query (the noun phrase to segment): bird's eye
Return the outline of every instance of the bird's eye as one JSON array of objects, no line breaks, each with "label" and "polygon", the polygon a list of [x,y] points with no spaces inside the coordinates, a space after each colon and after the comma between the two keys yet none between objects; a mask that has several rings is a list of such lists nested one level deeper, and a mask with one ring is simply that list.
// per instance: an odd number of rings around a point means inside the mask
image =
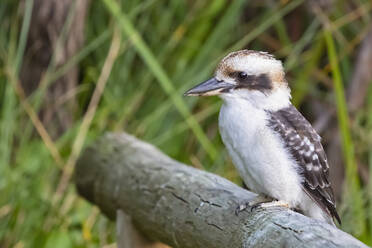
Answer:
[{"label": "bird's eye", "polygon": [[244,79],[248,77],[246,76],[248,76],[246,72],[239,72],[238,75],[239,80],[240,79]]}]

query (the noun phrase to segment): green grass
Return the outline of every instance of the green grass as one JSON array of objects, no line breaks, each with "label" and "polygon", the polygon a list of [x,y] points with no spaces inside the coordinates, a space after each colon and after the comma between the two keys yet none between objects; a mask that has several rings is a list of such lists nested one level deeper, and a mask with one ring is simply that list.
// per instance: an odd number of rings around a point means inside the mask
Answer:
[{"label": "green grass", "polygon": [[[343,190],[338,206],[343,222],[342,228],[372,246],[372,227],[372,141],[372,88],[369,89],[365,106],[349,116],[344,94],[352,75],[359,42],[357,38],[367,30],[371,21],[371,3],[366,0],[354,1],[356,8],[361,8],[365,12],[351,12],[343,1],[336,1],[337,8],[325,14],[332,28],[328,30],[319,13],[311,14],[304,0],[279,1],[269,5],[265,1],[223,0],[180,1],[160,0],[110,0],[92,1],[86,25],[84,46],[65,64],[58,68],[54,55],[42,80],[42,86],[24,100],[19,92],[19,75],[24,57],[33,1],[29,0],[22,7],[17,0],[5,0],[0,6],[0,192],[0,247],[102,247],[115,242],[115,226],[103,216],[90,204],[78,197],[71,182],[61,190],[61,181],[69,181],[75,159],[83,145],[87,145],[107,131],[126,131],[157,146],[170,156],[180,161],[198,166],[240,183],[218,134],[217,117],[221,101],[217,98],[183,98],[183,91],[211,76],[218,60],[231,51],[244,48],[270,51],[283,60],[295,103],[309,120],[316,120],[314,102],[338,111],[336,124],[340,129],[346,178]],[[36,119],[31,120],[32,113],[42,108],[46,90],[74,66],[80,69],[79,84],[75,92],[78,108],[72,114],[75,122],[58,138],[51,140]],[[109,77],[100,84],[104,88],[97,105],[92,108],[89,117],[86,112],[112,48],[119,38],[121,44],[117,56],[112,57]],[[76,6],[72,6],[58,40],[63,43],[70,28]],[[368,172],[369,185],[358,176],[357,163]],[[330,127],[322,133],[326,138]]]},{"label": "green grass", "polygon": [[343,86],[340,69],[338,65],[338,59],[333,38],[329,30],[325,29],[324,34],[327,46],[328,53],[330,61],[333,79],[337,110],[338,123],[342,140],[342,149],[344,156],[346,176],[346,184],[349,186],[344,190],[349,196],[350,202],[351,210],[355,219],[354,225],[349,229],[359,230],[355,233],[365,241],[369,238],[366,235],[366,217],[364,209],[359,177],[358,174],[354,151],[354,144],[351,137],[351,131],[349,125],[350,120],[348,114],[348,110],[346,104],[344,88]]},{"label": "green grass", "polygon": [[120,27],[123,31],[130,39],[139,55],[140,55],[164,91],[171,100],[174,105],[186,121],[190,128],[194,133],[200,143],[212,159],[216,159],[217,153],[215,148],[203,131],[197,121],[191,116],[190,111],[179,93],[175,89],[171,81],[157,60],[152,52],[133,25],[126,14],[120,11],[118,4],[112,0],[103,0],[106,6],[114,17],[118,19]]}]

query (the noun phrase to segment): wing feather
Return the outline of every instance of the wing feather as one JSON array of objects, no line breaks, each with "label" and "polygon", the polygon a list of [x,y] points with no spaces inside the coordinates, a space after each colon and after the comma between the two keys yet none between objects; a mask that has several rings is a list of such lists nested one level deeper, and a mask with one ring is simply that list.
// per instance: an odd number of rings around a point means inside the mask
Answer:
[{"label": "wing feather", "polygon": [[332,217],[336,218],[339,223],[341,222],[338,213],[337,215],[333,191],[329,179],[329,167],[325,153],[321,143],[321,138],[312,127],[310,123],[299,113],[295,107],[291,105],[289,107],[273,112],[269,112],[270,116],[269,124],[275,131],[279,133],[284,142],[299,166],[304,177],[303,186],[306,193],[328,214]]}]

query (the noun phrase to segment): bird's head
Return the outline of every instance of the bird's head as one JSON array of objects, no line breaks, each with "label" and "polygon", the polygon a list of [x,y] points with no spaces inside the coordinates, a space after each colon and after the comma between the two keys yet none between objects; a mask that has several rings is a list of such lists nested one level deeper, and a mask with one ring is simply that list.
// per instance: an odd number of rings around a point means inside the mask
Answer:
[{"label": "bird's head", "polygon": [[214,77],[188,90],[184,95],[189,96],[205,96],[218,95],[226,101],[237,99],[242,100],[247,100],[257,107],[267,109],[273,109],[282,107],[289,104],[290,98],[290,91],[287,83],[285,79],[285,75],[281,61],[276,59],[269,53],[250,50],[242,50],[228,54],[218,65]]}]

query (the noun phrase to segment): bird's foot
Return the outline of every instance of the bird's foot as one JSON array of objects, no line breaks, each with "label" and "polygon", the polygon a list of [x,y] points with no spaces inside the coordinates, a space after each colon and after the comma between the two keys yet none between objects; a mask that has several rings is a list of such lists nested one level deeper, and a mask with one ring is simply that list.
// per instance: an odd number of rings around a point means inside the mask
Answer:
[{"label": "bird's foot", "polygon": [[267,203],[269,203],[273,201],[273,199],[265,195],[261,195],[261,194],[259,195],[251,201],[250,202],[246,202],[242,204],[238,205],[235,211],[236,216],[237,215],[241,212],[246,210],[249,206],[251,211],[256,208],[260,206],[260,204]]},{"label": "bird's foot", "polygon": [[275,200],[273,201],[267,202],[263,202],[256,204],[253,206],[251,206],[251,211],[259,207],[261,208],[265,208],[280,207],[290,208],[289,204],[287,202],[279,200]]},{"label": "bird's foot", "polygon": [[239,213],[245,211],[249,206],[249,202],[246,202],[242,204],[239,204],[235,210],[235,214],[237,217]]}]

